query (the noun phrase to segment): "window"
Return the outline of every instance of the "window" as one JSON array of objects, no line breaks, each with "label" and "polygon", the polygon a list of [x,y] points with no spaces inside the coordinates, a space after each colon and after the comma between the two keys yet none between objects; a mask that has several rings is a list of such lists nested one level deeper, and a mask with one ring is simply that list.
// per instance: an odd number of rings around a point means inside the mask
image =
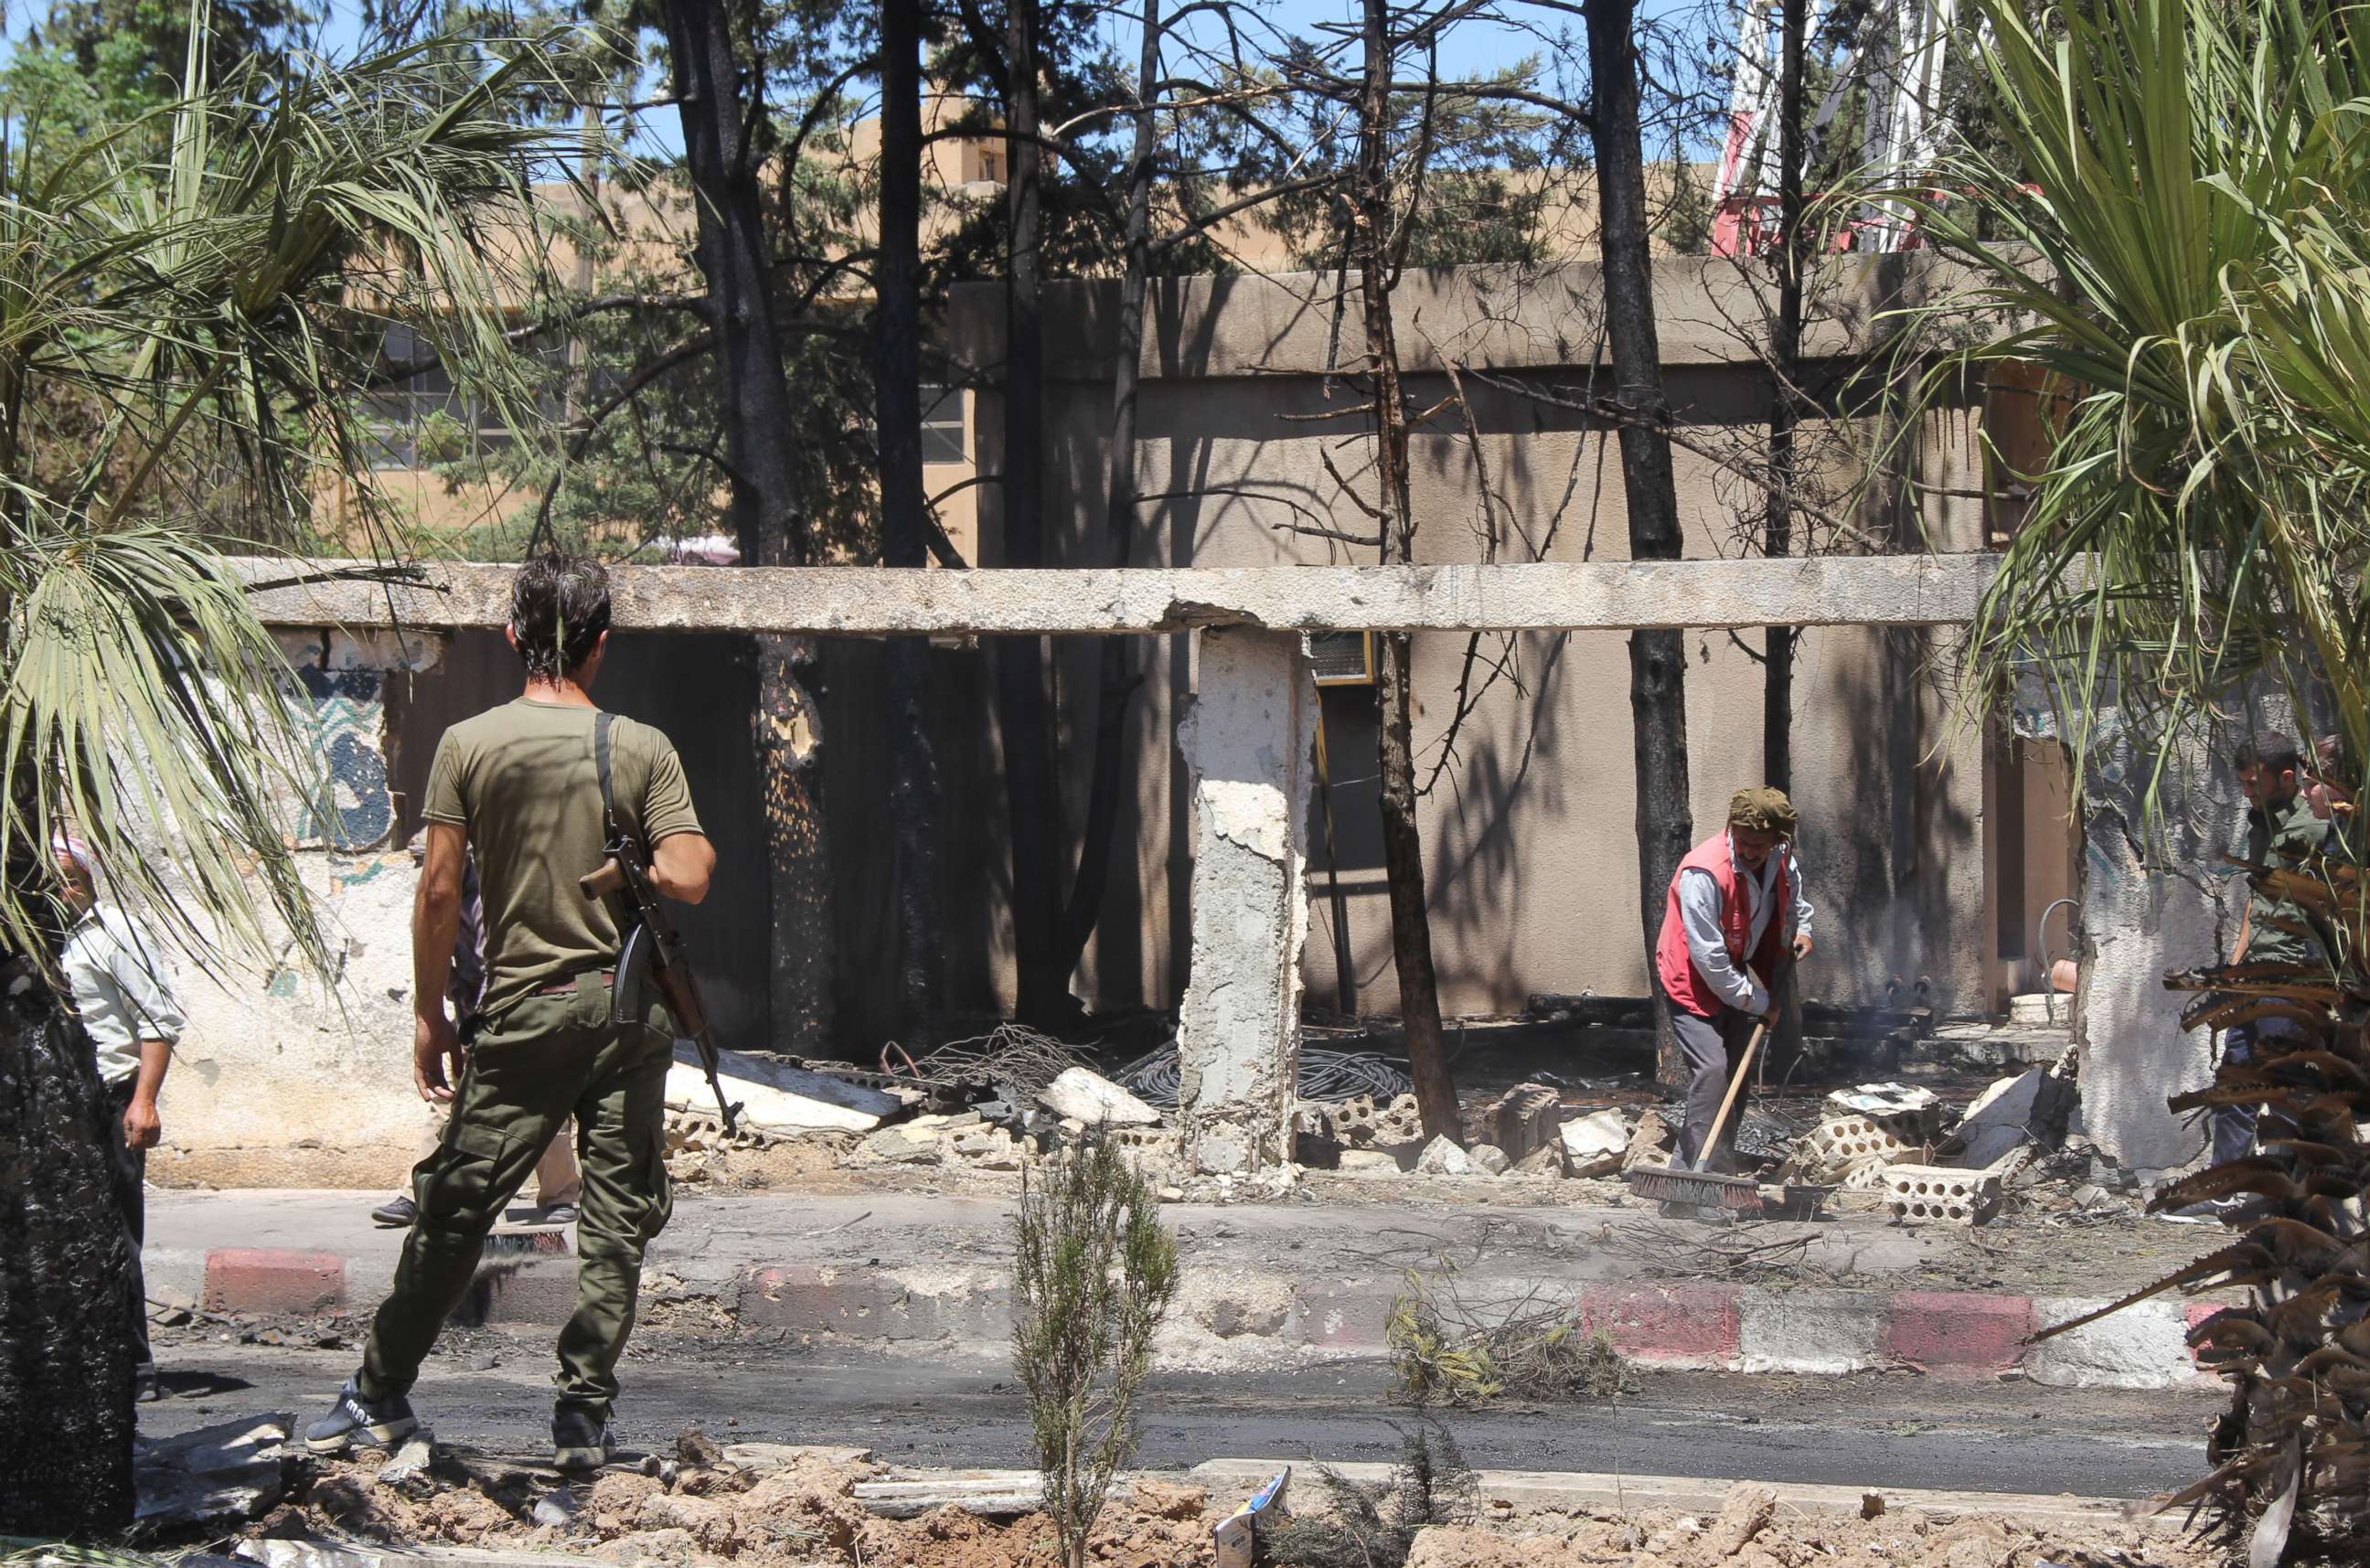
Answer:
[{"label": "window", "polygon": [[[498,409],[487,399],[468,396],[454,386],[450,372],[440,363],[401,381],[370,390],[361,400],[371,435],[367,459],[378,469],[415,469],[506,449],[514,438]],[[565,343],[538,342],[523,350],[541,363],[535,373],[538,411],[555,421],[562,417],[568,352]],[[409,328],[390,327],[382,350],[382,363],[396,364],[426,356],[434,346],[420,340]]]},{"label": "window", "polygon": [[965,434],[963,394],[960,387],[921,387],[924,409],[921,434],[922,455],[925,465],[962,465],[969,461]]},{"label": "window", "polygon": [[1308,646],[1315,681],[1321,686],[1374,685],[1375,680],[1375,651],[1372,632],[1363,630],[1314,632],[1308,635]]}]

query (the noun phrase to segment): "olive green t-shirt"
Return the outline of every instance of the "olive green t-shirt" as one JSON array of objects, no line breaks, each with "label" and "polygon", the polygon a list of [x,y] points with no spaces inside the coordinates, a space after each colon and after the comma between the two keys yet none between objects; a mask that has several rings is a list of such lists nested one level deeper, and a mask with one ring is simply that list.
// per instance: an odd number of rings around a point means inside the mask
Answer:
[{"label": "olive green t-shirt", "polygon": [[[2295,870],[2325,847],[2329,824],[2315,817],[2301,792],[2286,801],[2248,811],[2246,839],[2248,859],[2282,870]],[[2249,963],[2319,963],[2325,961],[2321,943],[2271,926],[2272,918],[2308,924],[2309,915],[2297,902],[2250,888],[2248,942],[2244,957]]]},{"label": "olive green t-shirt", "polygon": [[[620,937],[606,901],[584,898],[577,880],[604,863],[605,834],[593,744],[595,709],[520,698],[455,724],[443,732],[431,766],[423,814],[429,822],[464,826],[477,869],[486,921],[487,982],[481,1008],[490,1015],[542,986],[616,963]],[[610,726],[613,789],[622,825],[650,847],[673,835],[701,831],[678,757],[663,732],[620,716]]]}]

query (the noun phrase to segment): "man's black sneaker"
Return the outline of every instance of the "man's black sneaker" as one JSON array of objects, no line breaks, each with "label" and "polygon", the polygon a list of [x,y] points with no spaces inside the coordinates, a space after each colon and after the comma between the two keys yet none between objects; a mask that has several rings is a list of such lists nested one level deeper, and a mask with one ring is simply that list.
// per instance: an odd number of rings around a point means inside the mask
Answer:
[{"label": "man's black sneaker", "polygon": [[555,1467],[562,1470],[593,1470],[609,1462],[614,1451],[614,1433],[606,1422],[573,1406],[556,1409],[552,1423]]},{"label": "man's black sneaker", "polygon": [[306,1428],[305,1437],[308,1449],[320,1454],[341,1452],[358,1438],[366,1438],[374,1445],[390,1447],[413,1432],[419,1424],[406,1399],[399,1395],[367,1401],[359,1394],[355,1380],[348,1379],[330,1412]]},{"label": "man's black sneaker", "polygon": [[371,1211],[371,1219],[382,1228],[408,1228],[417,1220],[418,1211],[414,1199],[408,1195],[399,1195]]},{"label": "man's black sneaker", "polygon": [[133,1373],[134,1402],[156,1402],[162,1396],[158,1369],[153,1362],[135,1365]]}]

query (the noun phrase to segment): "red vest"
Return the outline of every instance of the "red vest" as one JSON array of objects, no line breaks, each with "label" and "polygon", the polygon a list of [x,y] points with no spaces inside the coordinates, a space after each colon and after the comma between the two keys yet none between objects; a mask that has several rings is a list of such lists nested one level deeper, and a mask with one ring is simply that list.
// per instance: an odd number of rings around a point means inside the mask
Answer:
[{"label": "red vest", "polygon": [[[1666,897],[1666,908],[1657,942],[1656,969],[1663,991],[1676,1006],[1705,1018],[1717,1016],[1728,1005],[1694,967],[1680,908],[1680,878],[1692,869],[1711,874],[1720,893],[1720,928],[1732,961],[1748,963],[1745,950],[1751,917],[1743,879],[1732,860],[1726,829],[1694,847],[1674,875]],[[1782,950],[1791,905],[1791,891],[1784,845],[1772,852],[1779,857],[1770,893],[1775,904],[1758,946],[1750,956],[1749,967],[1766,987]]]}]

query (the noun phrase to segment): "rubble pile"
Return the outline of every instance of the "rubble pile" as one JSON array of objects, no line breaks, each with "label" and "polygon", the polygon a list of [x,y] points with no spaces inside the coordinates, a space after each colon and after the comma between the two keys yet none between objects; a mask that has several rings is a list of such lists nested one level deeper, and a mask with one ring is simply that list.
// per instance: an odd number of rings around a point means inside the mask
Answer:
[{"label": "rubble pile", "polygon": [[[420,1548],[520,1568],[569,1562],[672,1568],[909,1565],[913,1568],[1049,1568],[1058,1558],[1052,1525],[1035,1511],[1033,1473],[907,1470],[882,1466],[867,1449],[717,1443],[694,1429],[680,1435],[670,1456],[642,1455],[589,1477],[564,1477],[535,1461],[422,1443],[417,1455],[364,1451],[336,1459],[289,1457],[287,1486],[224,1538],[219,1518],[204,1539],[213,1548],[261,1568],[375,1568]],[[1797,1568],[1818,1562],[1883,1562],[1907,1568],[2095,1568],[2142,1562],[2162,1568],[2203,1568],[2221,1560],[2218,1549],[2146,1525],[2104,1517],[2034,1518],[1889,1505],[1871,1492],[1856,1510],[1791,1499],[1760,1484],[1738,1483],[1716,1510],[1522,1505],[1492,1493],[1489,1478],[1481,1476],[1458,1521],[1421,1527],[1407,1545],[1408,1568]],[[1229,1503],[1191,1478],[1135,1477],[1117,1485],[1088,1543],[1089,1561],[1133,1568],[1205,1568]]]},{"label": "rubble pile", "polygon": [[[680,1066],[669,1087],[669,1149],[685,1180],[703,1180],[716,1159],[749,1147],[856,1170],[1018,1173],[1030,1161],[1089,1135],[1116,1140],[1167,1198],[1225,1198],[1248,1191],[1236,1178],[1194,1175],[1185,1157],[1174,1046],[1155,1051],[1105,1077],[1061,1042],[1011,1024],[874,1072],[844,1065],[724,1052],[728,1097],[744,1104],[738,1133],[727,1139],[713,1116],[713,1098],[696,1067]],[[1887,1213],[1904,1224],[1983,1224],[2041,1180],[2063,1185],[2064,1169],[2034,1158],[2063,1147],[2074,1090],[2063,1053],[2056,1063],[1997,1079],[1957,1117],[1933,1089],[1881,1081],[1831,1092],[1807,1127],[1779,1100],[1754,1106],[1736,1140],[1747,1171],[1770,1186],[1764,1199],[1802,1216],[1819,1209]],[[1600,1102],[1652,1087],[1542,1076],[1467,1106],[1458,1136],[1427,1136],[1406,1078],[1380,1055],[1309,1051],[1290,1117],[1294,1163],[1250,1185],[1285,1192],[1305,1169],[1355,1177],[1618,1182],[1624,1172],[1672,1160],[1675,1115],[1668,1107]]]}]

